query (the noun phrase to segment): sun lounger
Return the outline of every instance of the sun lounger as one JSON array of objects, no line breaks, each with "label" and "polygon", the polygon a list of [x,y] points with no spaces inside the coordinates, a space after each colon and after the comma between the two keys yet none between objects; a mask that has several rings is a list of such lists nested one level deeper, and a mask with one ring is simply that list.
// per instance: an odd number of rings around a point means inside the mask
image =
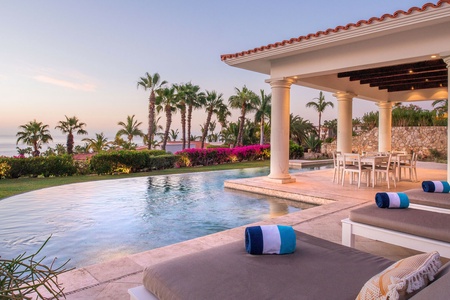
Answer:
[{"label": "sun lounger", "polygon": [[408,197],[410,202],[410,207],[413,208],[432,211],[450,214],[450,193],[432,193],[424,192],[422,188],[418,189],[414,189],[408,190],[404,192]]},{"label": "sun lounger", "polygon": [[[143,286],[128,290],[132,300],[155,299],[247,299],[355,299],[361,289],[369,279],[391,265],[392,261],[357,250],[297,232],[297,249],[293,254],[283,255],[250,255],[246,253],[243,240],[170,260],[150,267],[144,271]],[[444,289],[448,295],[448,290]]]},{"label": "sun lounger", "polygon": [[374,205],[369,205],[351,211],[348,219],[342,220],[342,244],[350,247],[354,247],[356,235],[424,252],[437,251],[444,257],[450,258],[450,215],[441,213],[410,208],[406,209],[381,209]]}]

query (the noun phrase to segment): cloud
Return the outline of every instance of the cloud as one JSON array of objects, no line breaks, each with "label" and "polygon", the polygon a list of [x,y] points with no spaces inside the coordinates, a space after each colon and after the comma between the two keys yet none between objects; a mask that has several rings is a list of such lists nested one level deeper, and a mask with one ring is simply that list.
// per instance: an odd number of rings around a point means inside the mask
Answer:
[{"label": "cloud", "polygon": [[33,77],[37,81],[46,83],[54,85],[72,89],[84,91],[95,91],[96,87],[94,84],[86,83],[81,83],[69,80],[65,80],[56,78],[46,75],[38,75]]}]

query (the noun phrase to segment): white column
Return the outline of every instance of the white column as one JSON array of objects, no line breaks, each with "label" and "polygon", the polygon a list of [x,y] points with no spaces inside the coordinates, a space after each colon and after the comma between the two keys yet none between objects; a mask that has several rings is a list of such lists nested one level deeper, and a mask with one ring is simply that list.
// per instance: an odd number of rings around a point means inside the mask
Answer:
[{"label": "white column", "polygon": [[[450,157],[450,131],[449,133],[450,124],[449,120],[450,116],[450,109],[448,109],[447,116],[447,140],[448,138],[447,145],[447,162]],[[450,72],[450,55],[449,57],[445,57],[444,60],[447,66],[448,72],[449,74]],[[447,163],[447,181],[450,182],[450,163]],[[450,86],[450,76],[448,76],[448,85],[447,90]],[[450,93],[447,93],[447,99],[449,94]]]},{"label": "white column", "polygon": [[268,177],[268,180],[280,183],[286,183],[295,182],[295,178],[292,178],[289,173],[289,147],[290,113],[290,89],[292,81],[288,79],[283,79],[279,80],[267,80],[266,82],[270,83],[272,91],[271,110],[271,139],[270,143],[271,147],[270,168],[270,173]]},{"label": "white column", "polygon": [[379,125],[378,129],[379,133],[378,138],[378,151],[383,152],[391,151],[391,147],[392,117],[392,110],[393,102],[381,102],[377,104],[379,108]]},{"label": "white column", "polygon": [[353,98],[356,94],[344,92],[339,92],[332,95],[337,98],[338,108],[337,131],[337,151],[340,151],[344,153],[348,153],[352,152],[352,106]]}]

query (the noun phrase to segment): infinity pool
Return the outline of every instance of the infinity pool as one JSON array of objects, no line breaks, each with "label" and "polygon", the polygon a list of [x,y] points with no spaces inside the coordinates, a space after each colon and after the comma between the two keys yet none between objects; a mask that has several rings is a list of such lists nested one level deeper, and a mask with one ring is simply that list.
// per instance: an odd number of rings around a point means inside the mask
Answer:
[{"label": "infinity pool", "polygon": [[49,263],[56,256],[60,264],[70,258],[69,267],[80,267],[101,262],[122,256],[152,249],[263,220],[307,208],[311,205],[265,196],[231,190],[222,188],[224,180],[268,175],[269,168],[254,168],[250,169],[176,175],[144,177],[99,181],[66,185],[31,192],[8,198],[0,201],[0,257],[5,258],[12,258],[24,252],[30,254],[37,250],[48,237],[53,236],[42,252],[48,259],[43,261]]}]

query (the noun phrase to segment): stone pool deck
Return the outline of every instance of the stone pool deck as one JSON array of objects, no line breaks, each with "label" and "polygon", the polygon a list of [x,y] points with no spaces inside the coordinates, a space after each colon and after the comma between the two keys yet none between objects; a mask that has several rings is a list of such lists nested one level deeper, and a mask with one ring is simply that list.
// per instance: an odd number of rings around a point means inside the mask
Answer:
[{"label": "stone pool deck", "polygon": [[[322,205],[254,224],[278,224],[291,225],[297,230],[337,243],[341,243],[341,220],[347,217],[351,209],[374,202],[375,192],[388,190],[385,182],[379,184],[374,188],[361,185],[360,189],[346,182],[344,186],[332,183],[333,169],[322,170],[295,174],[296,182],[282,185],[269,182],[264,177],[226,181],[226,187],[281,197],[287,197],[293,200],[320,204]],[[65,286],[66,299],[130,299],[126,291],[130,288],[141,285],[142,272],[145,267],[179,256],[235,241],[243,239],[245,226],[172,245],[127,256],[107,262],[76,269],[61,275],[58,280]],[[419,182],[400,181],[394,189],[392,183],[390,191],[402,191],[414,188],[421,188],[421,180],[447,180],[447,165],[442,164],[418,162],[418,174]],[[356,248],[368,252],[394,260],[400,259],[418,253],[415,251],[359,237],[356,241]]]}]

